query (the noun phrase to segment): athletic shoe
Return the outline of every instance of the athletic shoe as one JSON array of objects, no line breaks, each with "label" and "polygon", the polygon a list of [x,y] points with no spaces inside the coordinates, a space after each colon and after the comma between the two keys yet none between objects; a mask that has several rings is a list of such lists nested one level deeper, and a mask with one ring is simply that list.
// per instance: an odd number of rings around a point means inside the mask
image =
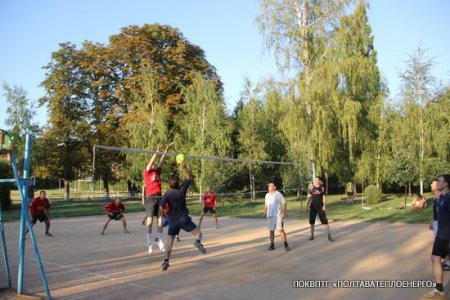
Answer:
[{"label": "athletic shoe", "polygon": [[180,242],[181,241],[178,235],[176,238],[177,242]]},{"label": "athletic shoe", "polygon": [[126,234],[130,233],[131,232],[127,230],[123,232],[125,233]]},{"label": "athletic shoe", "polygon": [[161,267],[162,267],[162,271],[164,271],[168,269],[170,265],[169,263],[170,262],[165,260],[162,264]]},{"label": "athletic shoe", "polygon": [[153,252],[152,245],[149,245],[148,248],[148,254],[151,254]]},{"label": "athletic shoe", "polygon": [[207,253],[206,252],[206,250],[200,241],[196,240],[194,243],[194,246],[203,254]]},{"label": "athletic shoe", "polygon": [[158,243],[159,248],[161,251],[165,251],[165,247],[164,242],[160,239]]},{"label": "athletic shoe", "polygon": [[445,262],[443,263],[442,264],[442,269],[445,271],[450,271],[450,265]]},{"label": "athletic shoe", "polygon": [[48,232],[44,234],[49,237],[53,237],[54,236],[50,233]]},{"label": "athletic shoe", "polygon": [[290,249],[288,245],[285,245],[284,248],[286,251],[289,251]]},{"label": "athletic shoe", "polygon": [[217,224],[216,229],[219,229],[219,226]]},{"label": "athletic shoe", "polygon": [[275,249],[274,245],[270,245],[268,249],[268,251],[272,251],[275,250]]},{"label": "athletic shoe", "polygon": [[444,296],[444,292],[441,292],[435,288],[431,291],[423,296],[422,298],[429,299],[444,299],[445,295]]},{"label": "athletic shoe", "polygon": [[334,239],[330,236],[328,236],[328,240],[332,242],[334,242]]},{"label": "athletic shoe", "polygon": [[310,241],[314,240],[314,236],[309,236],[311,237],[307,240]]}]

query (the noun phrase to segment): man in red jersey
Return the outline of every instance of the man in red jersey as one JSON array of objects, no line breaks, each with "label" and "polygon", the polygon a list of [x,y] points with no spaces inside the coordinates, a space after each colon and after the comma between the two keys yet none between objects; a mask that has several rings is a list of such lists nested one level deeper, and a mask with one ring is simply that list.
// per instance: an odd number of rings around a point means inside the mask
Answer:
[{"label": "man in red jersey", "polygon": [[[50,206],[49,202],[46,196],[46,191],[40,191],[40,195],[32,200],[29,209],[31,217],[31,223],[33,227],[37,223],[37,219],[38,220],[45,223],[45,235],[50,237],[53,236],[49,231],[50,225],[50,212],[49,214]],[[27,228],[26,234],[29,232]]]},{"label": "man in red jersey", "polygon": [[120,199],[121,198],[117,198],[112,202],[110,203],[105,205],[104,208],[107,214],[108,219],[107,220],[105,224],[101,233],[102,235],[105,234],[105,231],[108,225],[111,220],[115,220],[116,221],[121,220],[123,225],[124,231],[124,233],[128,233],[126,221],[124,216],[123,213],[125,210],[125,208]]},{"label": "man in red jersey", "polygon": [[[164,153],[161,157],[158,165],[154,164],[157,154],[153,154],[146,167],[143,175],[144,179],[145,193],[144,202],[146,209],[146,216],[148,252],[150,255],[153,251],[152,242],[152,231],[153,217],[157,216],[157,228],[158,246],[161,251],[165,251],[165,246],[163,240],[162,214],[159,211],[159,206],[162,195],[162,191],[161,187],[162,183],[161,178],[161,168],[166,158],[166,154],[173,146],[172,142],[171,144],[167,145]],[[156,152],[160,152],[164,145],[159,143],[157,146]]]},{"label": "man in red jersey", "polygon": [[207,191],[203,196],[204,204],[203,213],[201,214],[198,227],[200,228],[203,217],[210,211],[212,215],[215,220],[216,224],[216,229],[218,229],[219,228],[218,223],[218,219],[216,213],[217,196],[216,195],[212,190],[210,186],[207,187]]}]

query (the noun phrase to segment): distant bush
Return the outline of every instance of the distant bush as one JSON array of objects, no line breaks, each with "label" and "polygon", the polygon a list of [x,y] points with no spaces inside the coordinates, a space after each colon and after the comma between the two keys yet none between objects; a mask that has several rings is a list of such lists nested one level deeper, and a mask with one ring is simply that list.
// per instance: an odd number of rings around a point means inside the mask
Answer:
[{"label": "distant bush", "polygon": [[364,190],[364,196],[366,201],[370,204],[374,204],[378,203],[381,199],[382,198],[382,194],[380,189],[374,185],[368,185]]},{"label": "distant bush", "polygon": [[[0,202],[3,210],[7,210],[11,208],[11,203],[10,190],[14,188],[14,185],[11,183],[0,183]],[[10,165],[7,161],[0,160],[0,179],[6,179],[13,178],[12,174],[12,170]]]}]

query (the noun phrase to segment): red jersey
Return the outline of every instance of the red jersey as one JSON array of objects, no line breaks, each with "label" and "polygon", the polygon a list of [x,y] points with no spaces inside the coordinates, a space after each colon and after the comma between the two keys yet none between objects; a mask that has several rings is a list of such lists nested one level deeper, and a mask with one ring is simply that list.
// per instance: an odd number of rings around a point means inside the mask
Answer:
[{"label": "red jersey", "polygon": [[144,182],[146,190],[146,196],[159,195],[161,194],[161,184],[162,186],[161,178],[161,168],[157,167],[156,169],[148,171],[144,169]]},{"label": "red jersey", "polygon": [[45,215],[44,209],[48,209],[47,210],[51,207],[47,198],[41,199],[40,196],[35,198],[31,201],[30,207],[31,209],[31,213],[32,217],[38,217],[44,215]]},{"label": "red jersey", "polygon": [[217,200],[217,197],[214,192],[208,193],[207,191],[203,196],[204,201],[204,205],[205,207],[214,208],[216,204]]},{"label": "red jersey", "polygon": [[110,203],[105,205],[105,209],[106,209],[108,213],[117,213],[124,212],[125,210],[125,208],[123,204],[121,203],[118,205],[115,204],[115,201],[114,201]]}]

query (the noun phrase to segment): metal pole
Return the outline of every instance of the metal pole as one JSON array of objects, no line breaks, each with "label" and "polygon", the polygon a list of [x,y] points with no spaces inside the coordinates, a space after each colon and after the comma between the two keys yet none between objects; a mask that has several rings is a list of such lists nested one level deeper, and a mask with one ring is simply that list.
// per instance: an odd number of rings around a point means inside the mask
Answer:
[{"label": "metal pole", "polygon": [[29,134],[26,135],[25,148],[24,163],[23,180],[20,180],[14,156],[11,154],[13,169],[18,185],[21,198],[21,219],[20,226],[19,249],[19,261],[17,294],[23,294],[23,279],[25,244],[25,225],[28,226],[31,239],[34,250],[37,260],[45,291],[49,300],[52,300],[50,293],[38,248],[35,237],[28,214],[28,193],[27,193],[29,173],[30,152],[31,146],[31,138]]},{"label": "metal pole", "polygon": [[26,162],[27,158],[28,142],[28,135],[26,139],[25,150],[25,158],[23,176],[24,176],[22,180],[20,180],[20,177],[15,159],[13,155],[11,155],[11,159],[17,183],[19,193],[21,200],[21,217],[20,222],[19,245],[19,251],[18,274],[18,278],[17,293],[22,295],[23,291],[23,282],[24,264],[25,242],[25,229],[26,216],[28,215],[27,194],[26,190],[28,181],[28,170],[26,171],[25,169],[28,163]]},{"label": "metal pole", "polygon": [[8,284],[8,288],[10,288],[12,287],[11,282],[10,270],[9,266],[6,241],[5,231],[4,233],[3,218],[2,213],[1,200],[0,202],[0,229],[2,241],[2,248],[4,261],[5,267],[5,271],[7,279]]},{"label": "metal pole", "polygon": [[96,147],[94,144],[93,149],[93,155],[92,172],[92,176],[90,186],[89,196],[92,201],[92,194],[94,190],[94,185],[95,167],[95,161],[96,157],[95,155],[96,151]]}]

